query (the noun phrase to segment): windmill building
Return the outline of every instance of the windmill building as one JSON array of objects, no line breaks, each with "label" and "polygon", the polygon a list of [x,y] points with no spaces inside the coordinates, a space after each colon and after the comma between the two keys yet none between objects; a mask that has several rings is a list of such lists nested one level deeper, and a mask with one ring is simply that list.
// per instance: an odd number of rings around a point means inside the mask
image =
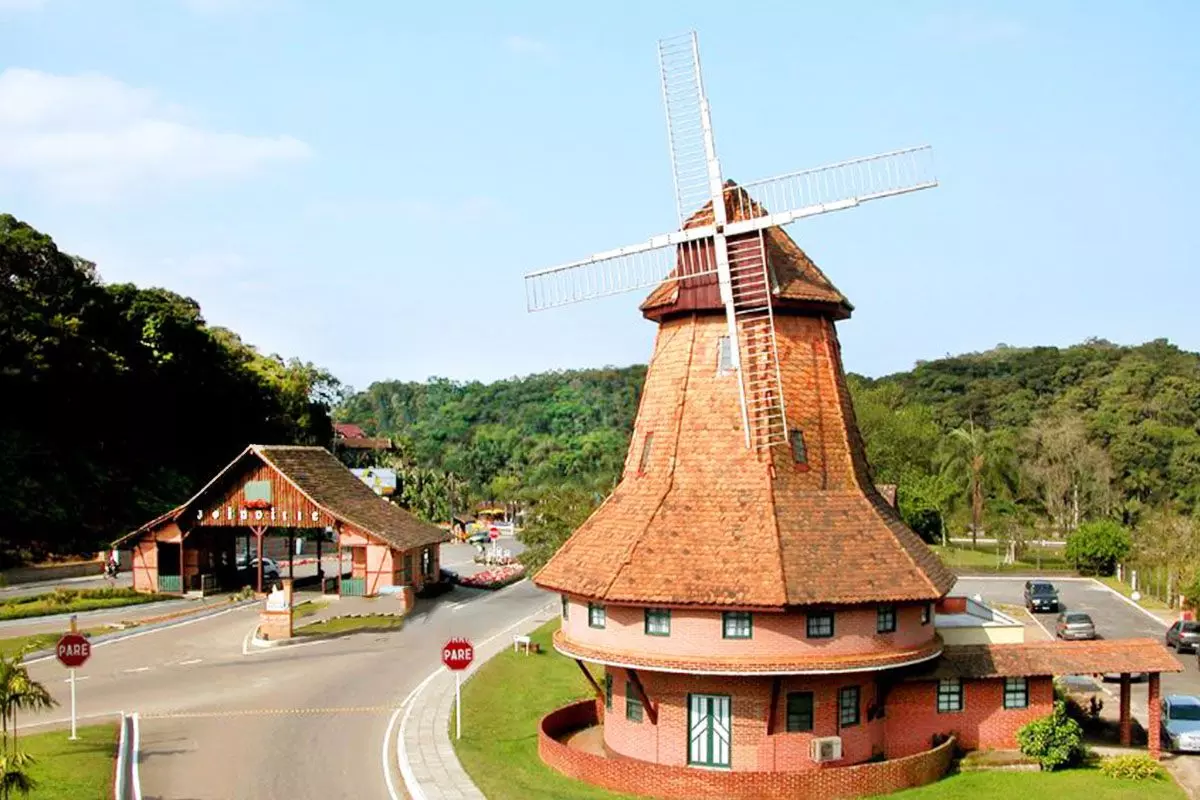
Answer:
[{"label": "windmill building", "polygon": [[[666,252],[669,262],[640,310],[659,327],[621,480],[613,492],[533,579],[538,586],[561,595],[561,629],[554,635],[555,650],[577,661],[596,698],[559,709],[542,719],[538,752],[554,769],[617,791],[676,798],[851,797],[883,793],[937,779],[946,771],[955,748],[1012,748],[1018,728],[1053,709],[1053,675],[1121,672],[1123,737],[1129,739],[1129,673],[1149,672],[1150,724],[1156,726],[1158,674],[1181,667],[1156,641],[1024,642],[1019,623],[970,600],[949,596],[956,578],[905,523],[873,482],[848,390],[835,323],[851,317],[852,304],[776,223],[790,220],[762,202],[765,193],[719,180],[692,37],[681,75],[695,74],[684,88],[698,94],[710,171],[720,199],[683,218],[680,229],[643,252]],[[531,305],[541,307],[588,294],[568,287],[572,271],[637,272],[628,248],[531,276]],[[672,50],[660,48],[672,135]],[[587,286],[630,286],[588,279]]]}]

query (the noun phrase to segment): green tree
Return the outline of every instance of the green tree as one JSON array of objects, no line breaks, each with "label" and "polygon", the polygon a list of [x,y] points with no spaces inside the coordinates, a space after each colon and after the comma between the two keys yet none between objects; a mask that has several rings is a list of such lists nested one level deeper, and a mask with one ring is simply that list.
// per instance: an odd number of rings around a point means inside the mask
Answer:
[{"label": "green tree", "polygon": [[1129,532],[1116,521],[1108,519],[1085,522],[1068,536],[1065,557],[1084,574],[1110,575],[1114,572],[1116,564],[1126,558],[1132,547],[1132,542]]},{"label": "green tree", "polygon": [[36,785],[28,773],[28,768],[33,762],[32,757],[20,751],[18,739],[18,711],[32,712],[54,707],[57,703],[42,684],[32,679],[23,661],[30,648],[26,647],[8,655],[0,655],[0,738],[2,742],[0,749],[0,797],[7,799],[13,791],[27,795]]},{"label": "green tree", "polygon": [[942,474],[956,482],[970,510],[972,537],[973,543],[977,543],[978,533],[982,527],[986,501],[989,496],[1010,494],[1017,485],[1015,459],[1010,440],[1004,431],[988,431],[970,422],[965,426],[952,429],[943,441],[940,456]]},{"label": "green tree", "polygon": [[1043,770],[1050,771],[1074,765],[1080,760],[1083,754],[1082,730],[1078,722],[1068,716],[1064,702],[1056,700],[1052,713],[1046,717],[1032,721],[1018,730],[1017,739],[1021,752],[1025,755],[1037,759]]},{"label": "green tree", "polygon": [[517,536],[526,548],[519,556],[519,560],[533,573],[541,568],[578,527],[582,525],[599,503],[600,497],[597,493],[573,486],[566,486],[543,491],[535,495],[526,525]]}]

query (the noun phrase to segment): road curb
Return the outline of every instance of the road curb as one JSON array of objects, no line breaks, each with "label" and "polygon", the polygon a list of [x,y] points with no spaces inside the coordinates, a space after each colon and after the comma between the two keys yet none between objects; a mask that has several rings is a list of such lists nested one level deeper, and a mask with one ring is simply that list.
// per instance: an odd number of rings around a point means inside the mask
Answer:
[{"label": "road curb", "polygon": [[[412,800],[483,800],[483,796],[460,763],[450,740],[450,719],[453,709],[454,693],[450,670],[440,667],[428,676],[401,705],[405,707],[397,732],[396,756],[405,789]],[[550,602],[475,645],[477,658],[463,675],[462,682],[467,683],[482,666],[508,647],[509,643],[503,638],[519,629],[525,634],[556,617],[555,603]],[[423,726],[432,729],[433,742],[421,746],[419,730]],[[416,732],[410,729],[410,718],[418,717]],[[415,740],[411,743],[405,741],[410,735]],[[400,713],[398,708],[392,723]],[[399,795],[393,794],[394,800],[399,800]]]},{"label": "road curb", "polygon": [[[94,637],[89,640],[93,647],[116,642],[125,639],[194,622],[241,608],[259,601],[254,598],[222,606],[213,606],[208,609],[174,619],[167,620],[142,626],[135,626],[128,629]],[[57,654],[55,648],[47,648],[26,654],[23,663],[30,664],[53,657]]]}]

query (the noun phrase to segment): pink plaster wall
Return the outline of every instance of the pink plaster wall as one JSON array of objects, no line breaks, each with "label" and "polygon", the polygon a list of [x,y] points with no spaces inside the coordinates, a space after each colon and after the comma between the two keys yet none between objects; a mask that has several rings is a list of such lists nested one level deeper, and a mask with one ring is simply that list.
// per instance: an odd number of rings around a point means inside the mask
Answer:
[{"label": "pink plaster wall", "polygon": [[778,656],[815,657],[826,655],[865,654],[915,648],[932,640],[935,634],[933,624],[921,624],[921,605],[896,606],[897,631],[889,634],[876,634],[877,614],[875,606],[835,610],[834,637],[826,639],[807,639],[807,616],[801,609],[779,613],[754,613],[751,639],[723,639],[722,615],[719,611],[671,609],[670,636],[652,636],[644,633],[644,608],[607,605],[605,629],[589,627],[587,603],[572,600],[564,629],[571,640],[589,646],[628,652],[643,649],[658,655],[729,657],[747,656],[760,657]]}]

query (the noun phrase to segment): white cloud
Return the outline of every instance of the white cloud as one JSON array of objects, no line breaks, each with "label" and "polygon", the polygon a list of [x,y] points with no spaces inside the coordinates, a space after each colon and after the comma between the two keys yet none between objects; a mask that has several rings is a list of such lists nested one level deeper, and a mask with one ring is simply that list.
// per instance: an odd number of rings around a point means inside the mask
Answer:
[{"label": "white cloud", "polygon": [[504,45],[509,51],[520,54],[535,55],[540,55],[548,53],[549,49],[548,45],[544,42],[530,37],[519,35],[510,35],[504,41]]},{"label": "white cloud", "polygon": [[0,171],[26,177],[44,190],[82,200],[104,200],[126,191],[150,185],[167,186],[183,181],[241,176],[266,163],[304,159],[312,155],[308,144],[289,136],[258,136],[205,130],[192,122],[183,108],[162,102],[154,92],[129,86],[113,78],[97,74],[58,76],[27,69],[11,68],[0,73]]},{"label": "white cloud", "polygon": [[924,30],[927,35],[961,45],[972,45],[990,42],[1018,40],[1026,35],[1026,28],[1017,21],[1000,17],[990,17],[965,9],[953,12],[934,14],[925,20]]}]

